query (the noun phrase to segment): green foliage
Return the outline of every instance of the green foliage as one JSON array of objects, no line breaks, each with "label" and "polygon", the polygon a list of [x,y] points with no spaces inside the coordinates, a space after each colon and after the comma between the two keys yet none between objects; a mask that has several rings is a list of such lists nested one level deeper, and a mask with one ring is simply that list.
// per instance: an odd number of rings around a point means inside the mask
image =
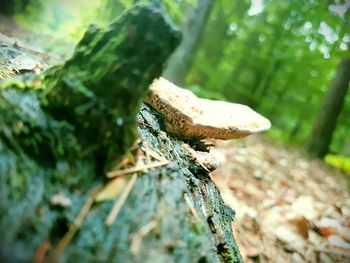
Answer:
[{"label": "green foliage", "polygon": [[221,92],[214,89],[208,89],[198,85],[193,85],[188,87],[186,87],[198,96],[216,100],[223,100],[225,99]]},{"label": "green foliage", "polygon": [[[133,4],[133,0],[77,0],[73,1],[67,0],[44,0],[30,0],[30,4],[16,12],[16,20],[24,27],[35,33],[44,33],[50,38],[54,38],[56,43],[52,43],[46,39],[38,45],[44,47],[52,51],[61,55],[66,55],[67,49],[67,45],[79,41],[90,24],[93,23],[103,27],[107,26]],[[172,18],[176,23],[181,24],[185,18],[184,14],[189,5],[195,5],[197,1],[166,0],[162,2]],[[34,34],[28,37],[28,42],[35,42],[38,35]],[[153,0],[143,1],[144,2],[150,2]]]},{"label": "green foliage", "polygon": [[[324,94],[330,84],[341,58],[350,55],[345,51],[346,43],[350,43],[350,37],[345,29],[350,27],[349,21],[346,17],[331,11],[334,3],[327,1],[299,1],[295,0],[283,1],[264,1],[263,9],[258,13],[251,12],[251,1],[233,1],[223,0],[215,2],[214,8],[206,27],[206,31],[199,48],[193,68],[187,78],[187,86],[197,85],[207,90],[208,97],[211,92],[220,93],[228,100],[249,105],[272,120],[273,130],[270,134],[277,137],[282,141],[300,145],[304,145],[308,140]],[[346,103],[338,124],[331,148],[331,152],[341,152],[348,133],[350,101],[348,96]]]},{"label": "green foliage", "polygon": [[[68,44],[76,43],[82,36],[91,22],[92,23],[102,23],[102,21],[98,19],[98,11],[101,4],[101,0],[88,0],[90,1],[78,0],[73,1],[67,0],[47,0],[43,1],[39,0],[32,0],[25,10],[16,14],[15,18],[19,24],[33,32],[26,40],[30,42],[37,42],[38,34],[45,34],[46,38],[41,35],[41,41],[37,45],[48,49],[61,55],[66,55]],[[119,16],[120,12],[113,17],[113,19]],[[51,42],[53,38],[55,41]]]},{"label": "green foliage", "polygon": [[330,154],[325,157],[325,162],[330,165],[343,171],[350,175],[350,157],[339,155],[332,155]]},{"label": "green foliage", "polygon": [[163,1],[162,1],[169,14],[172,18],[174,22],[180,25],[184,23],[185,23],[186,17],[186,13],[191,6],[195,6],[198,2],[198,0],[189,0],[185,1],[179,0],[165,0]]},{"label": "green foliage", "polygon": [[97,11],[98,17],[98,21],[102,22],[104,24],[108,24],[116,18],[114,17],[116,17],[122,13],[122,11],[130,7],[131,7],[133,1],[131,0],[102,0],[101,6],[99,7]]}]

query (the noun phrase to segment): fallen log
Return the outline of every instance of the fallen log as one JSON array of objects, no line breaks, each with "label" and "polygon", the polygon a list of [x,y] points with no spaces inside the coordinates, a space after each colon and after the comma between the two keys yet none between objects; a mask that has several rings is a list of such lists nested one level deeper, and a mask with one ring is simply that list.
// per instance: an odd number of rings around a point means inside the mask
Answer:
[{"label": "fallen log", "polygon": [[[2,235],[0,247],[0,262],[129,262],[238,262],[242,260],[232,234],[231,224],[235,212],[225,205],[218,190],[208,175],[208,170],[194,160],[184,142],[167,134],[162,117],[146,104],[139,107],[153,79],[160,75],[164,64],[179,42],[178,34],[161,10],[151,5],[136,5],[105,30],[91,25],[78,45],[72,58],[63,64],[51,68],[38,76],[26,75],[22,79],[1,82],[0,95],[0,227]],[[122,187],[113,194],[113,198],[97,199],[97,195],[109,184],[105,174],[115,166],[117,170],[132,166],[136,167],[141,163],[142,171],[134,170],[132,175],[127,174],[117,178]],[[162,165],[151,165],[158,159],[167,161]],[[111,213],[116,202],[119,207],[117,213]],[[122,195],[124,200],[118,203]]]}]

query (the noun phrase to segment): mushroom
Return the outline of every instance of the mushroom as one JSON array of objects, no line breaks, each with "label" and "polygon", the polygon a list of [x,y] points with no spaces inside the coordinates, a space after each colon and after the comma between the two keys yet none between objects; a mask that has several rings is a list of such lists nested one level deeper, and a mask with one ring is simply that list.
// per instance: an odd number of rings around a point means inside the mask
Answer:
[{"label": "mushroom", "polygon": [[199,98],[190,91],[179,87],[162,77],[155,80],[150,86],[150,92],[145,102],[151,106],[164,117],[167,130],[181,138],[191,140],[210,138],[226,140],[233,139],[242,138],[252,134],[268,130],[271,126],[270,121],[247,106],[239,104]]}]

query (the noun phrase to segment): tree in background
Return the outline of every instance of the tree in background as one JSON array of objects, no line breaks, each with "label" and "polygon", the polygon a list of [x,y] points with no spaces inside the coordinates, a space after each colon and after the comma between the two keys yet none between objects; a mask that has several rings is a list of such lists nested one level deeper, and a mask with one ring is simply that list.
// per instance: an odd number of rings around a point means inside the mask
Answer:
[{"label": "tree in background", "polygon": [[[186,86],[199,95],[214,99],[223,99],[249,105],[270,118],[274,128],[269,133],[277,140],[298,145],[310,145],[310,136],[314,131],[313,123],[322,103],[324,95],[335,74],[346,49],[346,45],[350,45],[349,24],[349,3],[335,0],[328,1],[312,0],[301,1],[297,0],[276,1],[270,0],[258,1],[244,0],[240,1],[224,0],[217,1],[203,0],[147,0],[154,2],[161,2],[175,22],[183,27],[183,40],[181,46],[169,61],[168,68],[164,72],[165,76],[177,83]],[[22,15],[22,26],[31,24],[33,31],[44,31],[56,38],[64,37],[67,42],[72,40],[77,41],[91,21],[102,24],[110,22],[126,8],[139,0],[93,0],[89,1],[79,0],[71,2],[69,12],[65,14],[57,6],[70,1],[44,0],[0,0],[2,13],[5,5],[10,6],[11,2],[29,2],[44,3],[47,7],[52,2],[56,3],[54,10],[44,16],[41,13],[39,23],[33,23],[38,15],[38,11],[29,10],[30,15]],[[338,119],[329,148],[332,153],[348,152],[348,143],[350,119],[350,97],[348,96]],[[69,17],[80,13],[83,1],[85,9],[79,21],[75,21],[74,27],[67,23]],[[53,50],[59,54],[67,54],[66,50]],[[100,9],[95,7],[102,3]],[[99,16],[94,16],[95,11]]]},{"label": "tree in background", "polygon": [[0,13],[11,15],[17,12],[21,11],[29,4],[30,0],[0,0]]},{"label": "tree in background", "polygon": [[[217,98],[250,105],[270,118],[274,127],[269,134],[279,141],[300,145],[306,145],[313,130],[313,122],[319,110],[324,95],[333,77],[350,41],[350,36],[347,31],[350,20],[346,11],[349,7],[343,3],[330,1],[299,1],[295,0],[277,1],[267,0],[263,1],[260,7],[249,1],[238,1],[222,0],[215,3],[198,50],[195,60],[187,78],[185,85],[200,95],[212,98]],[[340,153],[348,135],[346,128],[349,124],[350,99],[346,99],[330,148],[332,152]]]},{"label": "tree in background", "polygon": [[334,78],[330,87],[326,93],[317,118],[310,140],[308,148],[308,152],[312,155],[316,157],[323,158],[328,152],[332,137],[335,130],[338,117],[343,107],[347,92],[348,92],[350,79],[350,59],[346,58],[341,61]]},{"label": "tree in background", "polygon": [[197,8],[191,8],[188,12],[187,20],[184,25],[182,30],[183,34],[183,38],[182,42],[178,48],[169,61],[168,66],[164,73],[167,78],[178,84],[183,84],[186,76],[190,69],[191,69],[193,60],[200,40],[203,29],[208,19],[210,12],[212,8],[212,0],[199,0]]}]

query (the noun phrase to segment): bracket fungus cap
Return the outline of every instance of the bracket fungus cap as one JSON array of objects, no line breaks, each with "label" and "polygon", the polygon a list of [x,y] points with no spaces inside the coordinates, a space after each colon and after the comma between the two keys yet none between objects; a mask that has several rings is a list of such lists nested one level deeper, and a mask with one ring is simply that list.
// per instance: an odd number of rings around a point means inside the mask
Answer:
[{"label": "bracket fungus cap", "polygon": [[154,80],[150,87],[150,92],[145,102],[150,105],[166,119],[165,123],[167,130],[181,138],[188,139],[196,139],[211,138],[224,140],[242,138],[252,134],[268,130],[271,126],[270,121],[247,106],[239,104],[199,98],[190,91],[179,87],[167,80],[161,77],[161,78]]}]

